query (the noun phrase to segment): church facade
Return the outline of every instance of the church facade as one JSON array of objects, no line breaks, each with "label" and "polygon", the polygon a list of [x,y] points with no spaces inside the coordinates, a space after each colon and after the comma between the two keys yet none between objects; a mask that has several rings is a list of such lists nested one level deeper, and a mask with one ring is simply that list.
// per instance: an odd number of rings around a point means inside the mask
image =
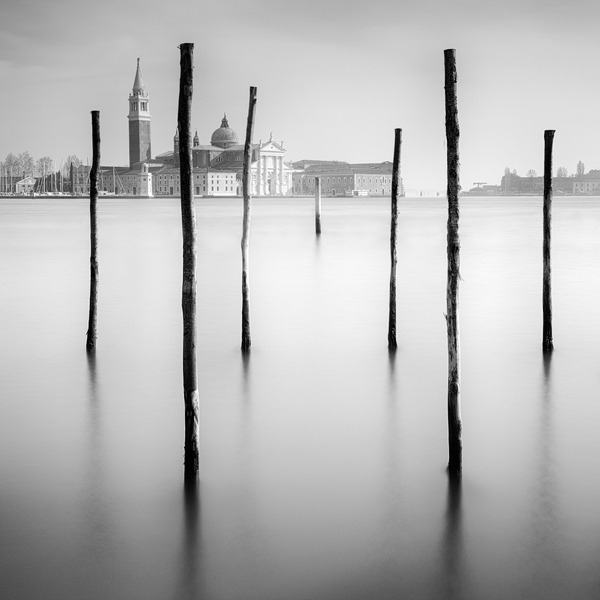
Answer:
[{"label": "church facade", "polygon": [[[293,186],[292,175],[294,170],[292,166],[285,161],[285,149],[282,143],[274,142],[272,133],[268,141],[252,144],[251,153],[250,182],[250,194],[257,196],[276,196],[291,195]],[[194,172],[235,173],[238,184],[237,194],[241,195],[242,176],[244,153],[244,144],[240,144],[238,136],[235,130],[231,128],[225,115],[221,122],[221,126],[212,133],[210,144],[200,145],[197,131],[194,137],[192,151]],[[174,140],[174,163],[178,157],[178,138],[177,133]]]}]

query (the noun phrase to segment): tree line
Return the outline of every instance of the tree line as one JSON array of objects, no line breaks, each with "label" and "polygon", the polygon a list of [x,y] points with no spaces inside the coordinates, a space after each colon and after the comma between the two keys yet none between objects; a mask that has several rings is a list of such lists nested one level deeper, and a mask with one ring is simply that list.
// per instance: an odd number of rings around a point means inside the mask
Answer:
[{"label": "tree line", "polygon": [[45,156],[37,160],[34,159],[28,151],[17,154],[9,153],[1,163],[2,167],[2,176],[6,177],[23,179],[28,176],[43,177],[52,173],[60,173],[64,177],[68,177],[72,163],[74,168],[80,166],[84,163],[75,155],[70,155],[65,159],[61,161],[58,169],[55,168],[56,163],[52,158]]},{"label": "tree line", "polygon": [[[556,178],[565,178],[570,176],[567,168],[563,166],[559,166],[556,170]],[[580,176],[585,175],[585,167],[584,163],[580,160],[577,164],[574,176]],[[507,166],[504,171],[505,177],[518,176],[516,168],[512,170]],[[532,179],[537,177],[537,172],[534,168],[527,171],[525,176]]]}]

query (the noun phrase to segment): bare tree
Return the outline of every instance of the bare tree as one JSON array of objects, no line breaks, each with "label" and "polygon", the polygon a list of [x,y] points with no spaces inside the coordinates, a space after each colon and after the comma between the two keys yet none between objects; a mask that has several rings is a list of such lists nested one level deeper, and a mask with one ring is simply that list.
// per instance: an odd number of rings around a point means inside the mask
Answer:
[{"label": "bare tree", "polygon": [[568,177],[568,172],[566,167],[565,167],[562,166],[557,168],[556,175],[557,178],[563,178]]},{"label": "bare tree", "polygon": [[580,176],[585,174],[585,167],[584,163],[580,160],[577,164],[576,171],[576,175]]},{"label": "bare tree", "polygon": [[34,171],[34,160],[31,156],[28,151],[20,153],[17,157],[17,174],[21,176],[22,178],[28,175],[33,175]]},{"label": "bare tree", "polygon": [[13,153],[9,153],[6,158],[4,162],[5,176],[8,176],[8,190],[4,191],[14,192],[13,181],[13,177],[17,172],[18,159]]},{"label": "bare tree", "polygon": [[35,175],[41,178],[42,184],[42,190],[46,192],[46,185],[48,177],[52,174],[54,167],[54,162],[52,158],[47,156],[39,159],[35,162]]},{"label": "bare tree", "polygon": [[82,160],[75,155],[69,155],[63,163],[62,168],[62,174],[65,178],[69,177],[71,165],[74,167],[78,167],[82,165]]}]

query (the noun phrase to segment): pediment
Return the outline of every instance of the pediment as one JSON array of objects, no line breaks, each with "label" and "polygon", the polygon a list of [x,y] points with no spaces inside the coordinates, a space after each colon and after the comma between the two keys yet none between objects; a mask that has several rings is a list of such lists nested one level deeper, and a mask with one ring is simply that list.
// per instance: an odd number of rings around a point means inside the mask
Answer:
[{"label": "pediment", "polygon": [[285,150],[282,145],[281,145],[276,142],[269,140],[260,146],[260,152],[264,152],[285,153]]}]

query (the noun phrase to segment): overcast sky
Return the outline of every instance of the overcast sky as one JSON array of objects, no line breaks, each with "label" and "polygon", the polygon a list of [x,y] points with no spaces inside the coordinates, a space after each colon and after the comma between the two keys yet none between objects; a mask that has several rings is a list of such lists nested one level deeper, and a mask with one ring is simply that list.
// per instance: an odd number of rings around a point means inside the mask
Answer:
[{"label": "overcast sky", "polygon": [[194,81],[193,126],[205,144],[225,113],[243,141],[250,85],[258,86],[255,139],[283,141],[289,160],[318,159],[359,162],[392,160],[394,128],[403,128],[402,172],[407,188],[445,190],[444,48],[456,48],[457,56],[462,188],[469,189],[475,181],[498,183],[506,166],[523,175],[530,169],[543,173],[543,130],[555,128],[554,167],[565,166],[571,174],[582,159],[587,170],[600,167],[600,4],[597,0],[306,0],[140,1],[118,0],[5,0],[0,13],[0,159],[27,150],[37,159],[47,154],[59,162],[69,154],[91,159],[91,110],[101,110],[102,164],[127,165],[128,159],[127,99],[133,84],[137,57],[141,59],[142,74],[150,99],[153,156],[172,148],[177,112],[180,43],[194,42]]}]

